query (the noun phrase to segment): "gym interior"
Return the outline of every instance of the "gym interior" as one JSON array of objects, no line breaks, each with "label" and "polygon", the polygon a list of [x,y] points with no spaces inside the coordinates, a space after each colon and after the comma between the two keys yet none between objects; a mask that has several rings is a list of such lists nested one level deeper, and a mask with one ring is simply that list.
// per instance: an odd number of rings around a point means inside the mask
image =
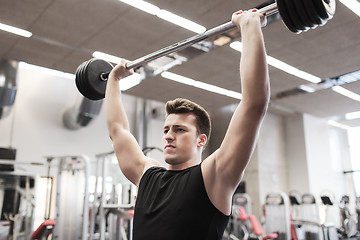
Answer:
[{"label": "gym interior", "polygon": [[[301,10],[283,7],[295,4],[294,0],[267,1],[263,0],[178,0],[174,1],[154,0],[145,1],[137,0],[42,0],[38,1],[18,0],[0,0],[0,11],[0,239],[132,239],[132,224],[137,190],[120,171],[106,124],[103,99],[88,99],[93,93],[84,87],[91,73],[83,65],[93,58],[101,59],[114,65],[122,58],[133,60],[199,34],[229,21],[232,13],[239,9],[263,8],[276,5],[275,11],[267,14],[267,26],[262,28],[266,47],[271,89],[271,99],[252,157],[234,197],[230,221],[223,235],[224,239],[360,239],[360,113],[360,69],[359,65],[360,45],[360,2],[356,0],[314,0],[309,2],[322,5],[326,11],[325,17],[307,5]],[[164,102],[178,97],[190,99],[200,104],[210,113],[213,129],[210,141],[203,154],[204,159],[220,146],[235,108],[241,100],[241,90],[239,78],[239,60],[241,56],[241,37],[238,30],[230,29],[142,63],[130,80],[122,83],[122,95],[131,130],[145,155],[158,160],[164,167],[162,139],[165,116]],[[318,23],[305,23],[307,18],[320,19]],[[103,69],[96,75],[110,71]]]}]

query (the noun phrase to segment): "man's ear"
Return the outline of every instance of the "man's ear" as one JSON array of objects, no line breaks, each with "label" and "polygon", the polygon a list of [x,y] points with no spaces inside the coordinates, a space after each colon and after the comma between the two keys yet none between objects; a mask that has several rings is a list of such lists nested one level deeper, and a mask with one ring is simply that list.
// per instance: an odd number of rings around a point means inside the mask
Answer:
[{"label": "man's ear", "polygon": [[207,136],[204,134],[200,134],[198,142],[198,146],[200,147],[204,147],[206,145],[207,141]]}]

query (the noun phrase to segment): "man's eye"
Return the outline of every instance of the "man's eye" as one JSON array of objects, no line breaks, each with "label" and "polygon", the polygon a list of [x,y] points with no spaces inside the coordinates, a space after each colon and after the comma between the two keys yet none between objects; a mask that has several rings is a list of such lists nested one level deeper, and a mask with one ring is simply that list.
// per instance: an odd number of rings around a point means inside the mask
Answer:
[{"label": "man's eye", "polygon": [[169,130],[164,130],[164,134],[166,134],[168,131]]}]

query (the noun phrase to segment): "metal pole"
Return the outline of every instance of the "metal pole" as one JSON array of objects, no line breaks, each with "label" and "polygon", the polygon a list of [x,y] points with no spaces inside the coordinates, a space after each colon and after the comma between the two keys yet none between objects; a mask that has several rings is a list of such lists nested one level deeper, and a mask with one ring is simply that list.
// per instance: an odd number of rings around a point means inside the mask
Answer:
[{"label": "metal pole", "polygon": [[[133,61],[128,64],[127,67],[129,69],[136,68],[150,61],[154,60],[158,58],[180,50],[185,48],[189,46],[204,40],[221,34],[237,28],[231,21],[228,22],[221,25],[208,30],[205,32],[189,38],[164,48]],[[259,10],[260,13],[264,13],[265,15],[269,15],[273,14],[277,12],[277,4],[273,3]]]},{"label": "metal pole", "polygon": [[[127,64],[128,69],[138,68],[146,63],[161,57],[180,50],[211,37],[216,36],[234,29],[237,27],[230,21],[228,22],[208,30],[205,32],[186,39],[154,52],[133,61]],[[273,3],[258,10],[258,12],[262,13],[266,16],[269,16],[278,13],[277,4]],[[109,72],[100,74],[100,79],[107,80]]]},{"label": "metal pole", "polygon": [[88,191],[90,172],[90,168],[89,163],[90,161],[88,157],[84,155],[80,155],[78,159],[82,159],[84,164],[85,184],[84,194],[83,213],[83,218],[82,235],[82,239],[84,240],[88,239],[89,218],[89,189]]},{"label": "metal pole", "polygon": [[106,178],[105,176],[106,172],[105,167],[105,157],[104,157],[101,159],[102,163],[102,193],[99,206],[100,208],[99,212],[100,216],[100,224],[99,222],[100,228],[100,240],[105,240],[105,235],[106,231],[105,226],[105,213],[104,206],[106,203],[106,193],[105,186],[106,188],[105,179]]},{"label": "metal pole", "polygon": [[89,240],[93,240],[95,227],[96,218],[96,214],[100,206],[100,202],[99,201],[99,206],[97,206],[98,200],[98,182],[100,174],[101,168],[101,158],[102,160],[103,156],[98,156],[97,154],[96,159],[96,171],[95,186],[94,199],[92,207],[91,217],[90,228],[90,233]]}]

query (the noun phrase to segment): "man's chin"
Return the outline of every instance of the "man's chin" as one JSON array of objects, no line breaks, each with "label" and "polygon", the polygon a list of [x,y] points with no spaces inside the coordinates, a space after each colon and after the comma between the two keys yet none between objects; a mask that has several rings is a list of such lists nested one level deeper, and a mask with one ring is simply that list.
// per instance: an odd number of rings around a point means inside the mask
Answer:
[{"label": "man's chin", "polygon": [[177,161],[175,159],[171,158],[165,158],[164,160],[167,164],[171,164],[170,165],[175,163]]},{"label": "man's chin", "polygon": [[164,160],[167,164],[171,165],[175,165],[179,163],[179,159],[176,159],[178,158],[167,156],[169,157],[165,157]]}]

